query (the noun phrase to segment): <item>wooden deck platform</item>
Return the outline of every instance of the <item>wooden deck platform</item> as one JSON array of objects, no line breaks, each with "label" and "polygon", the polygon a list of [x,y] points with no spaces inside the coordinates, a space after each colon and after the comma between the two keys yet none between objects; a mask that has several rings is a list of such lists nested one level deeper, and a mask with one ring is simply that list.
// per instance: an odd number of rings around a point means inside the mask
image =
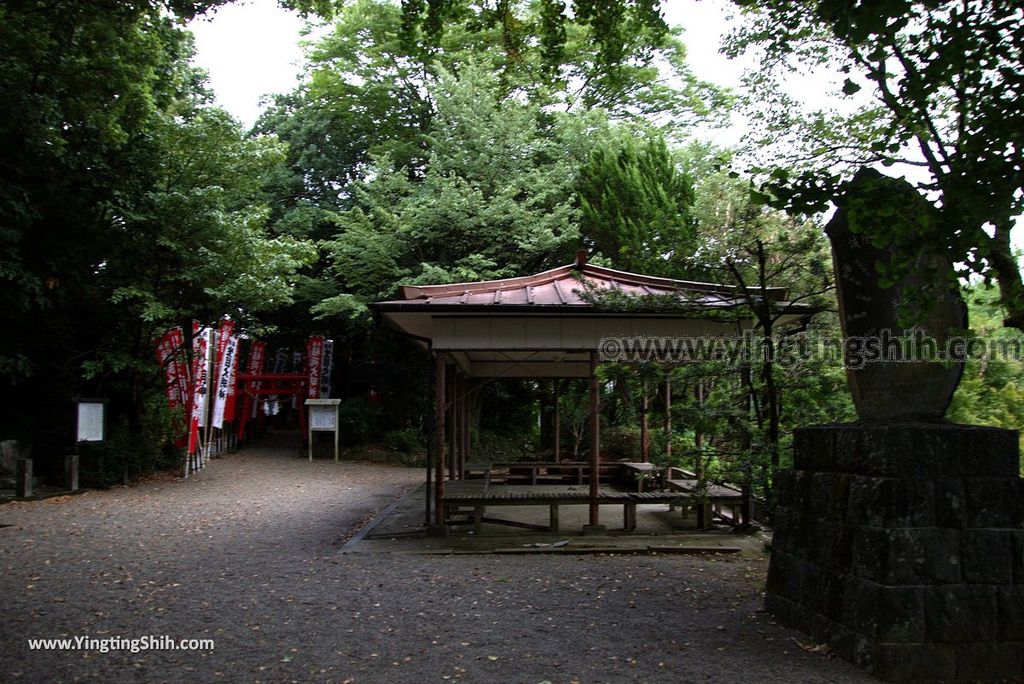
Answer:
[{"label": "wooden deck platform", "polygon": [[[483,481],[451,481],[446,484],[444,499],[444,516],[448,524],[472,524],[476,533],[480,533],[483,522],[488,522],[554,531],[559,531],[559,507],[563,505],[583,505],[591,503],[589,487],[566,485],[498,485]],[[638,504],[669,504],[672,508],[681,507],[685,510],[699,502],[697,496],[693,492],[670,491],[624,491],[608,487],[600,487],[597,500],[598,505],[623,505],[623,529],[630,532],[636,530],[636,510]],[[549,525],[545,527],[523,522],[485,517],[486,509],[490,507],[523,506],[545,506],[549,506]],[[467,511],[470,517],[461,521],[455,517]]]}]

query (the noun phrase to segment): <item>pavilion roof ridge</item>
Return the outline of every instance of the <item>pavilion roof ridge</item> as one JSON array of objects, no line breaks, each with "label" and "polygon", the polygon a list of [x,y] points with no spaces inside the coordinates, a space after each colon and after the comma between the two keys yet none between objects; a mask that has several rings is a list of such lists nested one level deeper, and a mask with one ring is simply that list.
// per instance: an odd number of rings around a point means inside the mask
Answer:
[{"label": "pavilion roof ridge", "polygon": [[[501,302],[503,292],[514,290],[532,291],[539,286],[552,285],[561,303],[565,304],[565,293],[558,284],[570,280],[584,280],[597,287],[608,286],[621,290],[623,286],[634,287],[646,294],[654,294],[654,289],[666,293],[672,291],[691,291],[735,297],[740,294],[740,287],[729,285],[667,278],[629,272],[579,261],[530,275],[484,281],[429,285],[401,285],[401,299],[406,301],[415,300],[431,302],[436,299],[457,297],[459,303],[465,304],[473,294],[493,294],[492,303]],[[786,287],[769,287],[764,290],[770,300],[783,301],[786,295]],[[748,291],[758,292],[758,288],[748,288]],[[578,287],[572,287],[570,291],[577,293]]]},{"label": "pavilion roof ridge", "polygon": [[[741,289],[737,286],[714,283],[669,278],[635,273],[587,263],[584,268],[584,275],[594,275],[606,280],[637,286],[647,289],[649,285],[663,289],[677,289],[702,291],[730,295],[737,295]],[[772,299],[781,299],[785,297],[786,287],[768,287],[764,289]],[[748,287],[748,291],[758,292],[759,288]]]},{"label": "pavilion roof ridge", "polygon": [[446,284],[426,285],[401,285],[401,298],[407,300],[468,294],[474,294],[497,291],[549,283],[564,276],[570,276],[574,266],[570,264],[547,270],[536,274],[484,281]]}]

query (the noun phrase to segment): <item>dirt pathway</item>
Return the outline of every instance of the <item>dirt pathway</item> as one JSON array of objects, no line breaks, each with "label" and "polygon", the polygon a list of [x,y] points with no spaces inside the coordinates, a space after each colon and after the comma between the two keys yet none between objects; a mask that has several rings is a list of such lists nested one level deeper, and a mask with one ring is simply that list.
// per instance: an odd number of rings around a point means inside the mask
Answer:
[{"label": "dirt pathway", "polygon": [[[796,633],[776,627],[759,609],[765,562],[757,560],[616,556],[422,556],[395,554],[340,554],[341,543],[362,521],[422,480],[422,471],[377,465],[297,459],[292,445],[269,438],[256,447],[216,461],[197,477],[0,507],[0,593],[4,598],[0,637],[0,681],[337,682],[680,682],[725,681],[845,682],[872,681],[845,664],[800,649]],[[214,638],[213,651],[97,650],[31,651],[29,637]]]}]

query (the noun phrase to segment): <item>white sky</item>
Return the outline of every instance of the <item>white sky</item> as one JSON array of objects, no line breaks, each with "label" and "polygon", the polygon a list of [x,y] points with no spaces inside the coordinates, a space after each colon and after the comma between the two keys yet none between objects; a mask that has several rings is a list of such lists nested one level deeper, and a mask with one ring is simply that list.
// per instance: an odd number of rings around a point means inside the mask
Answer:
[{"label": "white sky", "polygon": [[189,28],[195,36],[196,46],[195,64],[207,70],[218,104],[240,120],[248,127],[253,125],[264,108],[260,103],[265,95],[290,92],[298,83],[303,54],[299,44],[304,23],[298,14],[281,9],[274,0],[250,0],[225,5],[209,18],[201,18],[190,23]]},{"label": "white sky", "polygon": [[[261,102],[264,95],[289,92],[297,85],[302,63],[301,34],[304,24],[297,14],[280,8],[274,0],[249,0],[225,5],[210,18],[193,21],[189,26],[196,38],[196,64],[207,70],[218,103],[247,126],[253,125],[263,109]],[[682,25],[687,30],[683,37],[687,46],[691,68],[699,78],[724,86],[738,85],[742,67],[718,54],[719,37],[727,28],[724,16],[729,4],[727,0],[665,0],[663,10],[669,25]]]}]

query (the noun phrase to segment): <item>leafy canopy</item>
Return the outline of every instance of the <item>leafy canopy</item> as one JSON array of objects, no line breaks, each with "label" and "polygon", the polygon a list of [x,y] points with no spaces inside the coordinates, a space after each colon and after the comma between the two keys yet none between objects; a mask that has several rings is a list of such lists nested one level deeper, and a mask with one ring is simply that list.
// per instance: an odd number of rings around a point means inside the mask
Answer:
[{"label": "leafy canopy", "polygon": [[672,275],[695,251],[695,227],[691,209],[695,197],[690,177],[679,169],[664,140],[658,137],[640,142],[628,132],[608,144],[596,146],[580,173],[578,188],[581,212],[581,232],[596,251],[611,259],[619,267],[653,275]]},{"label": "leafy canopy", "polygon": [[[1024,208],[1024,70],[1024,23],[1019,6],[999,0],[958,1],[908,0],[863,3],[735,0],[747,22],[732,36],[731,53],[755,47],[764,53],[764,66],[755,81],[757,95],[771,106],[761,118],[763,136],[773,142],[783,138],[795,152],[788,159],[793,171],[776,170],[770,186],[780,205],[799,210],[819,211],[840,191],[844,168],[875,163],[918,170],[919,190],[937,205],[939,219],[929,225],[875,236],[905,245],[905,257],[892,265],[895,277],[909,269],[919,251],[943,252],[952,260],[998,282],[1008,325],[1024,327],[1024,287],[1010,244],[1010,231]],[[846,76],[841,91],[848,98],[869,98],[851,116],[825,111],[800,119],[779,80],[788,73],[805,66],[834,68]]]}]

